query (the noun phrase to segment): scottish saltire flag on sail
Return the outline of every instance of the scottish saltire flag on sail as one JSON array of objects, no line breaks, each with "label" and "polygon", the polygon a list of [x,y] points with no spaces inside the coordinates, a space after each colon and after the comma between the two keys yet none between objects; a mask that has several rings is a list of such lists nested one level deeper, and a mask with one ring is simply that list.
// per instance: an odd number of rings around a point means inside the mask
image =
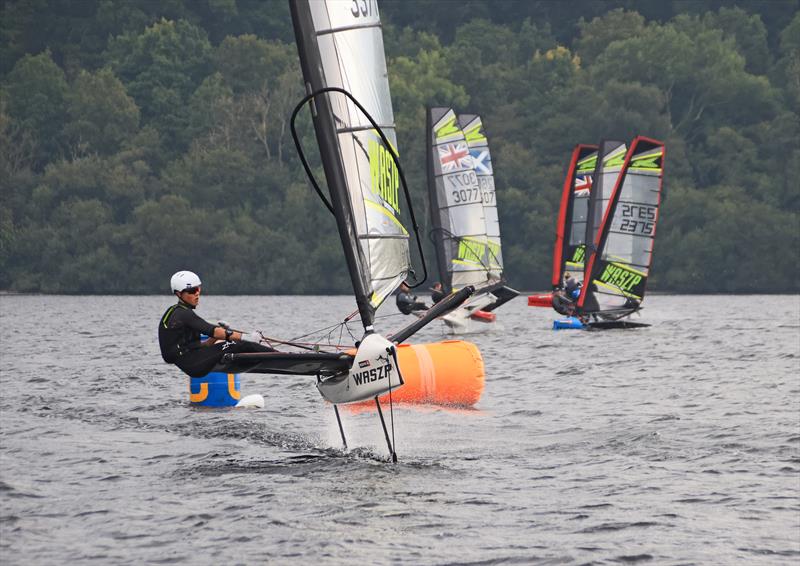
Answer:
[{"label": "scottish saltire flag on sail", "polygon": [[491,157],[488,147],[484,148],[470,148],[470,154],[472,157],[473,163],[476,173],[480,176],[493,175],[493,171]]},{"label": "scottish saltire flag on sail", "polygon": [[380,128],[388,141],[387,145],[362,111],[344,93],[330,92],[315,99],[314,105],[322,110],[314,113],[314,123],[335,211],[362,320],[371,325],[372,313],[406,277],[410,268],[408,233],[400,220],[400,178],[391,152],[398,153],[379,13],[375,0],[357,3],[339,0],[297,1],[310,14],[313,25],[313,40],[309,41],[306,33],[295,21],[295,28],[307,88],[314,91],[329,87],[337,87],[346,91],[362,105]]},{"label": "scottish saltire flag on sail", "polygon": [[428,160],[429,190],[434,239],[442,284],[446,292],[469,285],[482,286],[491,280],[492,258],[500,258],[499,247],[487,237],[483,190],[473,165],[473,160],[467,140],[452,108],[428,108],[427,125],[429,145]]}]

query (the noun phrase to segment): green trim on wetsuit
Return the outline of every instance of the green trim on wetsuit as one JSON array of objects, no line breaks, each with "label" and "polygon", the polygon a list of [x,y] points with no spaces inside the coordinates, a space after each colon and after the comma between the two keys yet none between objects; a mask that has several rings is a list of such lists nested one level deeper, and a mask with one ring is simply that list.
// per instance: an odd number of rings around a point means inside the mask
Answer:
[{"label": "green trim on wetsuit", "polygon": [[159,343],[163,360],[169,363],[179,364],[186,355],[202,347],[201,335],[213,336],[215,326],[200,318],[189,305],[180,302],[169,307],[161,318],[158,329]]}]

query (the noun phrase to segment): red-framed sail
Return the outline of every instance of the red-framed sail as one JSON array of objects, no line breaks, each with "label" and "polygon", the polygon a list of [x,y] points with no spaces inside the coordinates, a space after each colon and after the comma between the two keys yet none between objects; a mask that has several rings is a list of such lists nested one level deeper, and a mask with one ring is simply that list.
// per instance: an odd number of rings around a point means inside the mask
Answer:
[{"label": "red-framed sail", "polygon": [[618,318],[638,310],[644,297],[646,285],[652,261],[652,254],[663,186],[663,168],[665,149],[663,142],[639,135],[632,143],[626,154],[612,192],[593,246],[589,246],[582,291],[577,302],[578,309],[583,314],[596,314],[610,318]]}]

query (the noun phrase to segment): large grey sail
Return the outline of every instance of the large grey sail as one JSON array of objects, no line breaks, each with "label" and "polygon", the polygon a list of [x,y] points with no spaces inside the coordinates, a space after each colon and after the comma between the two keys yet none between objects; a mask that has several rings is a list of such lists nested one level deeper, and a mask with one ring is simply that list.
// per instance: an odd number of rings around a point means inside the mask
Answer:
[{"label": "large grey sail", "polygon": [[429,159],[432,164],[428,171],[432,178],[429,184],[434,230],[440,264],[445,266],[446,280],[442,282],[446,292],[470,285],[480,286],[489,282],[489,250],[481,189],[474,167],[468,144],[452,108],[429,108]]},{"label": "large grey sail", "polygon": [[[335,144],[332,163],[326,163],[326,175],[332,194],[332,203],[337,207],[333,194],[336,189],[347,193],[338,205],[343,209],[337,216],[344,246],[353,248],[348,260],[357,300],[366,326],[371,325],[372,313],[406,277],[410,268],[408,233],[400,220],[400,181],[398,171],[389,149],[363,112],[344,93],[328,92],[324,103],[317,97],[314,107],[321,112],[323,104],[328,104],[335,134],[333,140],[321,138],[319,129],[329,127],[316,115],[315,122],[320,146]],[[301,56],[308,91],[317,91],[322,88],[337,87],[346,91],[361,104],[378,125],[397,154],[396,137],[378,9],[376,1],[362,2],[327,0],[297,0],[293,6],[293,13],[309,12],[313,27],[310,33],[295,24],[297,41],[318,54],[318,58]],[[341,180],[345,187],[334,187]]]}]

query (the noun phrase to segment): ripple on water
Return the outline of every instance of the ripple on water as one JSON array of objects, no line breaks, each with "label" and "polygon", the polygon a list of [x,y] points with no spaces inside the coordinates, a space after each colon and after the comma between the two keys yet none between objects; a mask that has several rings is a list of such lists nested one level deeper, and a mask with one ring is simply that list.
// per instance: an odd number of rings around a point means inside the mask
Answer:
[{"label": "ripple on water", "polygon": [[[37,335],[37,326],[25,313],[48,311],[52,325],[93,329],[87,334],[49,338],[45,351],[12,361],[13,372],[1,373],[0,420],[0,549],[23,563],[157,563],[218,564],[225,552],[278,564],[396,563],[400,564],[617,563],[733,563],[796,564],[800,550],[798,538],[800,439],[797,428],[800,297],[759,298],[651,296],[642,319],[654,324],[646,331],[553,333],[552,315],[509,302],[500,313],[506,332],[467,336],[483,351],[487,387],[475,411],[404,407],[393,412],[399,463],[391,465],[376,414],[341,411],[351,450],[343,450],[332,410],[319,400],[311,380],[282,376],[242,376],[244,392],[265,394],[267,408],[255,412],[189,410],[186,379],[160,361],[153,322],[170,302],[162,297],[3,297],[2,324],[20,333],[4,338],[4,348],[19,352],[26,347],[20,336]],[[252,329],[268,321],[279,335],[298,336],[354,310],[351,297],[227,297],[207,295],[200,315],[235,320]],[[422,331],[420,341],[441,340],[441,327]],[[764,312],[786,314],[777,321],[766,320]],[[128,320],[123,335],[114,320]]]}]

